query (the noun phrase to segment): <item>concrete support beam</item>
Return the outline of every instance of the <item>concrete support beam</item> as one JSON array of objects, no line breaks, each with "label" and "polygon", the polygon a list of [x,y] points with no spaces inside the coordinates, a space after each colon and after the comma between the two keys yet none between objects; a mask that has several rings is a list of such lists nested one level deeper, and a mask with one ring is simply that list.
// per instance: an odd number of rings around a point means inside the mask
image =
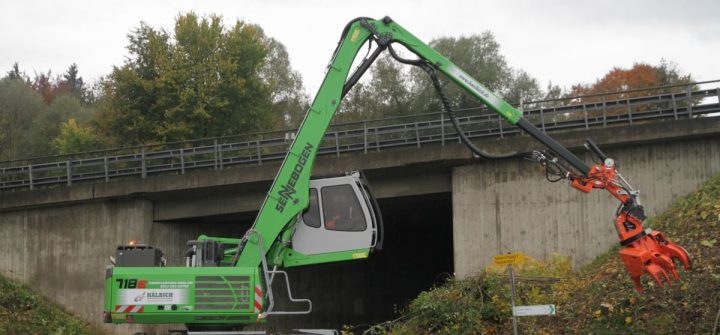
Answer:
[{"label": "concrete support beam", "polygon": [[[183,192],[165,197],[154,195],[154,220],[160,222],[239,213],[258,211],[265,197],[269,184],[263,183],[256,187],[235,186],[234,192],[207,192],[203,191],[193,192]],[[424,169],[419,173],[412,168],[395,169],[401,171],[374,173],[369,181],[377,199],[422,195],[447,192],[451,192],[451,177],[448,167],[436,167],[430,170]]]},{"label": "concrete support beam", "polygon": [[379,199],[386,198],[401,197],[430,194],[439,193],[450,192],[452,179],[449,171],[449,167],[437,167],[438,170],[417,172],[411,167],[403,168],[405,173],[383,177],[379,176],[370,179],[371,185],[373,189],[375,197]]},{"label": "concrete support beam", "polygon": [[267,191],[248,192],[216,195],[198,196],[187,198],[179,198],[163,200],[158,200],[154,202],[154,220],[159,222],[201,217],[257,211],[260,207]]},{"label": "concrete support beam", "polygon": [[[548,183],[543,176],[544,171],[525,161],[501,161],[455,167],[452,173],[455,270],[458,276],[464,277],[480,271],[490,263],[494,254],[521,251],[538,258],[545,258],[554,253],[570,255],[575,266],[586,264],[618,242],[612,221],[618,203],[605,191],[596,191],[588,195],[572,189],[567,182]],[[619,170],[632,186],[641,190],[641,198],[649,216],[656,215],[679,197],[695,189],[710,176],[720,172],[720,137],[699,140],[617,147],[604,151],[619,164]],[[585,161],[591,162],[590,154],[584,154]]]}]

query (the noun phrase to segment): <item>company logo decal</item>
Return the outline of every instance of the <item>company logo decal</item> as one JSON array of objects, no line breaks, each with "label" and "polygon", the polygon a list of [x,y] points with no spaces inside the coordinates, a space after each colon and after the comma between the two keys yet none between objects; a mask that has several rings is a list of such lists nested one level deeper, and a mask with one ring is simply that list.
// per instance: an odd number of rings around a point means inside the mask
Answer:
[{"label": "company logo decal", "polygon": [[357,42],[359,36],[361,32],[361,29],[358,27],[356,27],[353,32],[351,36],[350,41],[353,43]]},{"label": "company logo decal", "polygon": [[126,289],[120,291],[118,295],[119,305],[148,305],[171,304],[187,304],[188,300],[187,289]]},{"label": "company logo decal", "polygon": [[314,147],[311,143],[306,143],[297,162],[292,171],[290,177],[286,183],[282,185],[280,191],[278,192],[280,197],[275,208],[281,214],[289,202],[292,201],[292,204],[296,204],[300,201],[294,196],[297,192],[296,187],[297,182],[307,163]]}]

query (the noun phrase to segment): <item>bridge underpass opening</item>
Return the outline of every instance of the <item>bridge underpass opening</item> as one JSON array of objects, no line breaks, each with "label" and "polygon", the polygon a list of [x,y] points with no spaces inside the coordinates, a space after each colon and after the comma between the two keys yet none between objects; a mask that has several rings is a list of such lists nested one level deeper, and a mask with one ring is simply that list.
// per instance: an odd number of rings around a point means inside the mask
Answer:
[{"label": "bridge underpass opening", "polygon": [[[383,249],[372,253],[368,259],[355,261],[317,265],[287,269],[294,298],[307,298],[313,301],[313,311],[310,315],[289,316],[277,315],[268,319],[268,327],[277,330],[299,328],[323,328],[340,329],[344,325],[357,325],[360,330],[365,329],[371,325],[396,318],[398,310],[404,307],[421,292],[441,283],[453,273],[453,246],[452,207],[451,192],[425,195],[379,199],[378,203],[383,215],[385,231]],[[212,236],[241,236],[254,220],[256,211],[231,215],[190,219],[172,223],[159,223],[177,227],[182,230],[202,233]],[[305,308],[304,304],[290,305],[286,292],[286,288],[281,278],[273,284],[277,310],[296,310]]]}]

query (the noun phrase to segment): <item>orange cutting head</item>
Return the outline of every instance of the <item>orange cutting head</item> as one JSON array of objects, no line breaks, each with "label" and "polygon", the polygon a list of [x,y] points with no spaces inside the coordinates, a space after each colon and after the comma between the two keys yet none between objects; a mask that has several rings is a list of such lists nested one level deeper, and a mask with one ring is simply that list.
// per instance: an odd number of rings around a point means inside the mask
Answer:
[{"label": "orange cutting head", "polygon": [[688,254],[685,249],[669,241],[660,232],[652,231],[623,246],[619,253],[621,258],[632,278],[635,288],[638,292],[642,293],[643,289],[640,279],[643,274],[647,273],[657,282],[660,287],[663,287],[663,279],[667,284],[671,283],[671,279],[679,280],[679,275],[676,266],[676,261],[680,262],[687,271],[691,268],[691,261]]},{"label": "orange cutting head", "polygon": [[663,282],[670,283],[672,279],[679,280],[679,276],[676,265],[677,260],[688,271],[691,267],[691,262],[688,254],[685,249],[667,240],[662,233],[650,230],[644,230],[642,224],[645,219],[644,209],[639,204],[632,193],[616,181],[617,172],[614,167],[603,164],[595,164],[585,176],[573,178],[571,185],[578,190],[588,193],[594,189],[604,189],[623,204],[615,219],[615,223],[622,247],[619,253],[621,258],[632,278],[636,290],[642,293],[641,276],[646,273],[656,281],[660,287],[664,286]]}]

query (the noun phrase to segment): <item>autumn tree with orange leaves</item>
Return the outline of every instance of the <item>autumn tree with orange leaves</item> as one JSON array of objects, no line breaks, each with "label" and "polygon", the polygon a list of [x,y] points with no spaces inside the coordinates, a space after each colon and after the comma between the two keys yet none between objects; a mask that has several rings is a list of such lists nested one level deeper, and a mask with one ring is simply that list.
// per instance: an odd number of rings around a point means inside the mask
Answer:
[{"label": "autumn tree with orange leaves", "polygon": [[[573,101],[577,103],[588,103],[606,100],[615,100],[664,93],[685,91],[686,87],[679,87],[660,89],[660,87],[676,85],[690,84],[694,81],[690,74],[682,74],[676,64],[662,59],[659,65],[655,66],[645,63],[636,63],[629,69],[615,67],[593,84],[578,84],[573,86],[566,96],[587,96]],[[629,90],[643,90],[639,91],[611,94],[607,93],[621,92]]]}]

